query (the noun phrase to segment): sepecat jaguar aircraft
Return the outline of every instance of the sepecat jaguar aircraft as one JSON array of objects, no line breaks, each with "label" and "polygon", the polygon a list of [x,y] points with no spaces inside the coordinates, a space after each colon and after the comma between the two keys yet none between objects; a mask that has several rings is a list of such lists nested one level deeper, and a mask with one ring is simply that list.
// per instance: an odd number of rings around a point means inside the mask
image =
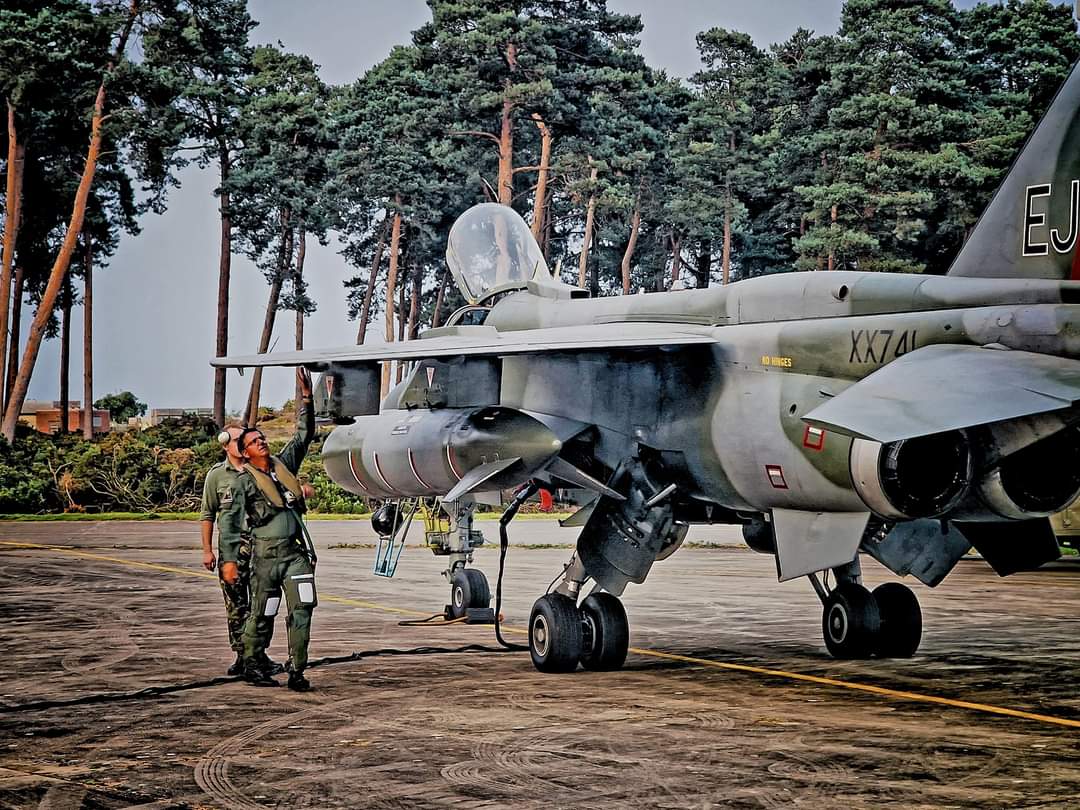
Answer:
[{"label": "sepecat jaguar aircraft", "polygon": [[[892,572],[936,587],[972,546],[1001,576],[1034,568],[1060,555],[1048,517],[1080,495],[1080,72],[1075,68],[1010,170],[946,277],[841,271],[775,274],[719,287],[594,299],[551,274],[525,222],[509,207],[483,203],[464,212],[448,234],[447,263],[468,304],[446,325],[411,342],[215,359],[215,366],[303,366],[321,371],[319,408],[338,423],[322,453],[329,476],[348,491],[380,499],[439,498],[455,526],[443,536],[456,608],[488,604],[487,580],[465,564],[481,538],[470,522],[474,502],[522,485],[587,489],[594,499],[569,520],[582,528],[566,570],[533,607],[528,627],[532,661],[542,671],[620,668],[630,636],[621,593],[679,548],[691,523],[739,523],[751,548],[774,555],[780,581],[807,576],[822,600],[824,643],[835,657],[912,656],[920,643],[923,617],[912,589],[893,581],[870,591],[861,584],[859,553],[869,554]],[[406,377],[380,402],[380,362],[408,362]]]}]

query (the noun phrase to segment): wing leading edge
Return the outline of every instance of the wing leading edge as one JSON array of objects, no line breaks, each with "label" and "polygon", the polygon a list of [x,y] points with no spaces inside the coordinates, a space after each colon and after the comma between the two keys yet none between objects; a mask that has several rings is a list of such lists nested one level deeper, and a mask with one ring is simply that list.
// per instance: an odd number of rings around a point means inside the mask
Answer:
[{"label": "wing leading edge", "polygon": [[612,323],[580,326],[500,332],[490,327],[467,327],[458,329],[454,334],[397,343],[239,356],[229,356],[211,359],[211,365],[217,367],[322,366],[331,363],[366,362],[468,356],[494,356],[569,351],[663,348],[715,342],[713,327],[671,324],[636,323],[632,325]]},{"label": "wing leading edge", "polygon": [[802,417],[809,424],[884,443],[1067,408],[1080,401],[1080,361],[1038,353],[939,343],[910,352],[861,380]]}]

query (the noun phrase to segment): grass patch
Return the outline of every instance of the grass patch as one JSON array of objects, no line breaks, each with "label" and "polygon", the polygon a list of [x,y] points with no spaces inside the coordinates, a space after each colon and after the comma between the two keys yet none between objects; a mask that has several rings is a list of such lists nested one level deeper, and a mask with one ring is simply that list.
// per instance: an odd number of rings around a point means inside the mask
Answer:
[{"label": "grass patch", "polygon": [[[0,520],[5,521],[28,522],[73,521],[77,522],[94,521],[138,521],[171,520],[197,521],[200,513],[192,512],[159,512],[141,513],[119,512],[106,512],[104,513],[0,514]],[[370,520],[371,514],[309,513],[305,516],[308,520],[365,521]],[[561,520],[569,517],[569,513],[527,513],[518,515],[515,520]],[[474,515],[476,521],[497,521],[501,513],[483,513]]]},{"label": "grass patch", "polygon": [[199,514],[194,512],[160,513],[156,512],[140,513],[109,512],[111,513],[68,513],[46,514],[0,514],[0,521],[37,522],[56,521],[67,522],[108,521],[198,520]]}]

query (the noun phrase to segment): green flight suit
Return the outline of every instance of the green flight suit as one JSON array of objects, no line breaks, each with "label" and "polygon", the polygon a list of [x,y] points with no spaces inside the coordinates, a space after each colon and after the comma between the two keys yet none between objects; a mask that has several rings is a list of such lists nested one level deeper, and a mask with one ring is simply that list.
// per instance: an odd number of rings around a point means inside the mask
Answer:
[{"label": "green flight suit", "polygon": [[[274,619],[284,591],[288,612],[286,622],[292,671],[301,672],[306,668],[312,610],[317,604],[313,565],[304,552],[301,523],[297,511],[274,506],[260,490],[252,475],[245,472],[234,476],[232,490],[232,504],[223,510],[220,519],[220,549],[222,562],[238,562],[243,530],[247,525],[251,538],[251,607],[243,632],[243,655],[249,661],[261,658],[271,637]],[[298,415],[298,432],[274,459],[296,475],[315,432],[313,408],[309,402],[303,404]]]},{"label": "green flight suit", "polygon": [[[243,655],[243,628],[247,620],[250,608],[250,567],[251,553],[250,538],[245,532],[237,549],[236,555],[239,577],[236,583],[231,585],[221,578],[219,565],[219,581],[225,605],[230,648],[239,655]],[[232,504],[234,480],[240,473],[227,459],[209,469],[204,484],[201,508],[200,521],[216,522],[221,510]],[[222,553],[219,546],[218,557]]]}]

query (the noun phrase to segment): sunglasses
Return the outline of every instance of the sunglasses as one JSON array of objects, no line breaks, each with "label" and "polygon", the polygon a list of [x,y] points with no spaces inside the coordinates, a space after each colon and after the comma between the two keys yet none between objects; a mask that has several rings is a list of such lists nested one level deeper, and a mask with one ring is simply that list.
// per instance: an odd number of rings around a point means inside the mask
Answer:
[{"label": "sunglasses", "polygon": [[237,445],[240,452],[242,452],[249,446],[256,443],[267,444],[265,436],[260,432],[254,429],[250,429],[243,432],[237,439]]}]

